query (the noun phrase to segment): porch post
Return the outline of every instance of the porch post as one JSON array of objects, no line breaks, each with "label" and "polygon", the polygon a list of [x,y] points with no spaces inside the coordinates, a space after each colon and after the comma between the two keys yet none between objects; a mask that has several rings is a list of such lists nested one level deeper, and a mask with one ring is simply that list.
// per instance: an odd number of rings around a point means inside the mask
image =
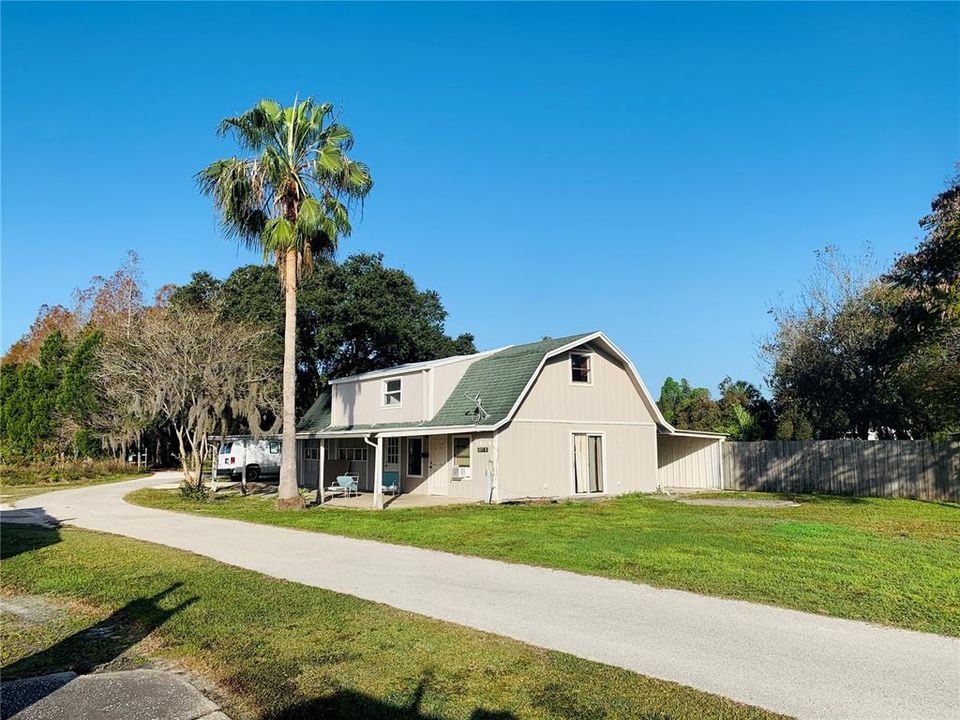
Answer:
[{"label": "porch post", "polygon": [[383,510],[383,437],[378,435],[376,443],[375,458],[374,498],[373,508],[379,510]]},{"label": "porch post", "polygon": [[324,500],[324,481],[325,459],[326,452],[325,451],[325,439],[321,438],[319,441],[319,463],[318,486],[317,495],[318,499],[318,503],[323,504]]}]

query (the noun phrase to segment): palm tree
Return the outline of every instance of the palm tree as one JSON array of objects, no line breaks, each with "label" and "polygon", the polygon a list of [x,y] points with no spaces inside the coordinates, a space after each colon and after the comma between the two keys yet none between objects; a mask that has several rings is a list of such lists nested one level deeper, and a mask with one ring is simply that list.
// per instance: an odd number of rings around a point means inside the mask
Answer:
[{"label": "palm tree", "polygon": [[316,103],[310,98],[286,108],[271,100],[262,100],[240,116],[224,118],[217,131],[220,136],[231,134],[250,158],[233,157],[212,163],[196,176],[202,194],[212,197],[226,235],[262,252],[265,260],[276,262],[285,296],[284,355],[283,368],[283,448],[278,500],[279,507],[303,507],[296,484],[295,390],[296,374],[296,302],[298,279],[313,268],[315,260],[332,257],[340,239],[351,234],[349,211],[369,193],[373,183],[367,166],[347,157],[353,143],[352,133],[336,119],[331,103]]}]

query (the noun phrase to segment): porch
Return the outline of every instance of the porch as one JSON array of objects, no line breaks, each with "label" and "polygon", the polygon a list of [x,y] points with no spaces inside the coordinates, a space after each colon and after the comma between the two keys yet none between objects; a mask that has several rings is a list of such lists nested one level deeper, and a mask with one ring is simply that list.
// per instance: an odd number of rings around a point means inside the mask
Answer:
[{"label": "porch", "polygon": [[[474,499],[446,496],[419,494],[400,494],[383,496],[383,509],[403,509],[448,506],[458,504],[475,504],[480,501]],[[325,492],[322,504],[326,507],[369,510],[373,509],[373,492],[361,492],[349,497],[340,494],[334,495]]]},{"label": "porch", "polygon": [[[324,504],[330,502],[343,507],[422,507],[459,502],[490,501],[493,475],[492,433],[434,433],[424,430],[423,434],[379,433],[341,433],[326,436],[300,437],[298,441],[298,481],[301,487],[318,491],[317,501]],[[353,478],[352,492],[330,492],[341,477]],[[405,498],[399,504],[394,498]]]}]

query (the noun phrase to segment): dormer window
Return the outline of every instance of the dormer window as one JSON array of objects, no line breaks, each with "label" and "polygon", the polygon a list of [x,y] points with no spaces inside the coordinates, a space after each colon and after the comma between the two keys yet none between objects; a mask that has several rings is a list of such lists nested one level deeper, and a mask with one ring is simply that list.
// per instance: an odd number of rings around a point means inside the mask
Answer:
[{"label": "dormer window", "polygon": [[383,383],[383,401],[382,403],[384,407],[399,407],[401,404],[401,379],[396,379],[385,380]]},{"label": "dormer window", "polygon": [[592,384],[591,355],[587,353],[571,353],[570,357],[571,371],[571,379],[572,383],[581,384]]}]

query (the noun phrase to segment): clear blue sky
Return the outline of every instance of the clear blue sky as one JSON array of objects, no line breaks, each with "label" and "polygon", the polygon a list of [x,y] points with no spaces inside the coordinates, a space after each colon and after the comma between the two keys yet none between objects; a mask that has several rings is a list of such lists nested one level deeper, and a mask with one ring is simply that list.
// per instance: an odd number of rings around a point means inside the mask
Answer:
[{"label": "clear blue sky", "polygon": [[472,331],[482,349],[601,327],[632,357],[654,392],[668,374],[713,388],[725,374],[759,381],[756,341],[771,329],[767,309],[781,292],[791,296],[812,270],[814,250],[829,243],[853,252],[870,241],[883,261],[915,246],[917,222],[958,158],[960,4],[533,4],[297,4],[2,4],[2,344],[4,349],[28,327],[41,303],[69,303],[71,289],[118,266],[128,247],[140,253],[150,287],[183,282],[198,268],[223,276],[240,264],[258,260],[219,237],[208,201],[198,196],[191,177],[201,166],[234,150],[214,133],[218,120],[268,96],[288,103],[297,92],[336,102],[357,138],[354,155],[370,164],[377,184],[342,254],[377,250],[443,296],[452,333]]}]

